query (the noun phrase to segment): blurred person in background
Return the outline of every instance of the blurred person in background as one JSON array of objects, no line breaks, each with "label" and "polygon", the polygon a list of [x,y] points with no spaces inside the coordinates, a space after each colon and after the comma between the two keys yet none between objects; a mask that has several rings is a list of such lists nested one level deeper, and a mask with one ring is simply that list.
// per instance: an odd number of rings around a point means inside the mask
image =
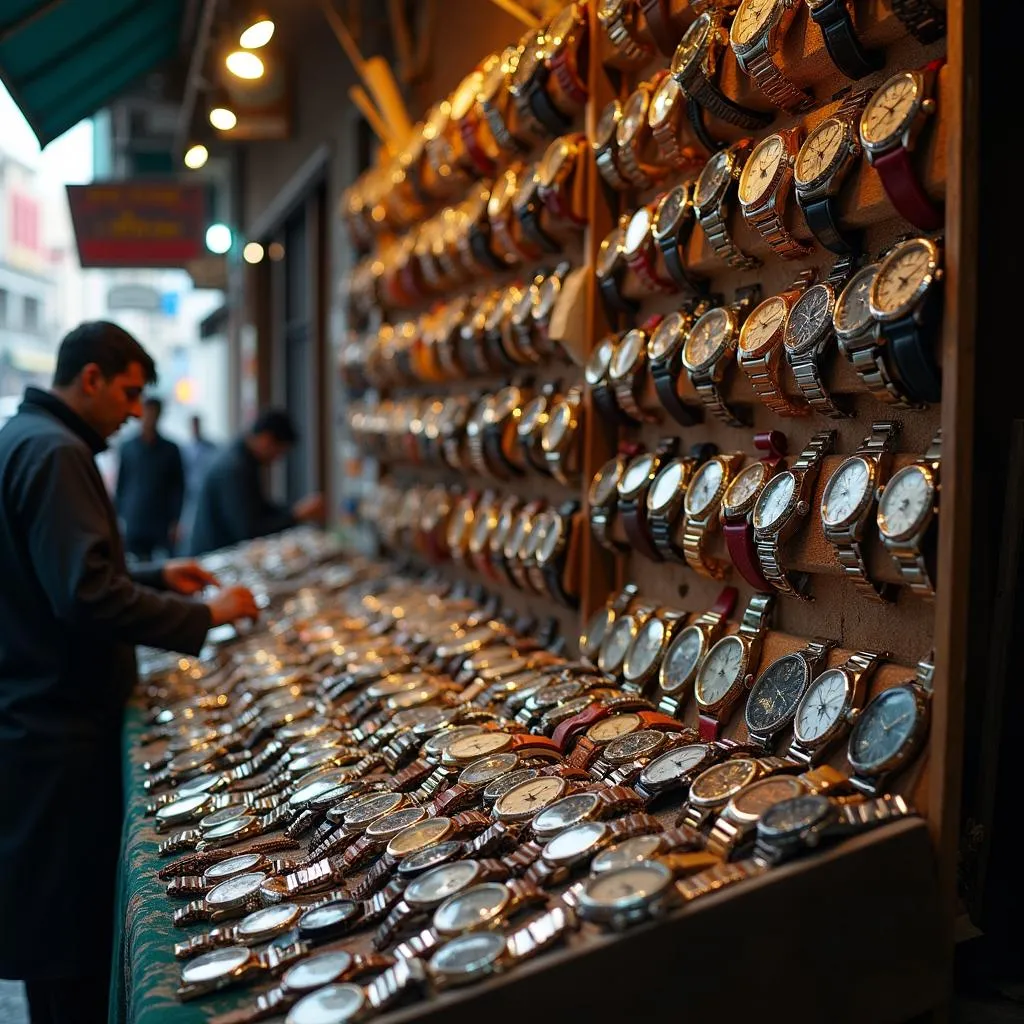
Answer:
[{"label": "blurred person in background", "polygon": [[17,414],[0,431],[0,966],[0,978],[24,981],[33,1024],[94,1024],[106,1020],[114,931],[115,884],[123,817],[121,735],[124,706],[137,680],[136,643],[197,655],[211,627],[259,616],[253,595],[243,587],[224,588],[203,602],[198,595],[218,581],[194,562],[173,561],[128,572],[115,510],[94,460],[125,421],[142,416],[142,389],[157,378],[153,359],[129,333],[109,322],[88,322],[71,331],[60,344],[51,390],[28,388]]},{"label": "blurred person in background", "polygon": [[196,555],[281,531],[300,523],[323,523],[325,508],[323,496],[319,493],[306,496],[290,508],[272,502],[266,495],[261,470],[289,453],[299,437],[286,410],[268,409],[259,415],[251,429],[218,454],[211,464],[201,485],[189,550]]},{"label": "blurred person in background", "polygon": [[151,396],[143,401],[140,433],[120,445],[120,458],[115,495],[115,505],[123,526],[126,550],[130,555],[143,562],[151,561],[156,553],[165,554],[175,550],[185,494],[185,475],[181,453],[177,445],[159,433],[158,426],[163,407],[161,399]]},{"label": "blurred person in background", "polygon": [[217,453],[217,446],[203,435],[201,419],[197,414],[190,417],[191,439],[188,443],[182,446],[181,452],[185,476],[185,499],[180,521],[179,538],[179,549],[185,553],[190,550],[191,536],[200,489],[209,467]]}]

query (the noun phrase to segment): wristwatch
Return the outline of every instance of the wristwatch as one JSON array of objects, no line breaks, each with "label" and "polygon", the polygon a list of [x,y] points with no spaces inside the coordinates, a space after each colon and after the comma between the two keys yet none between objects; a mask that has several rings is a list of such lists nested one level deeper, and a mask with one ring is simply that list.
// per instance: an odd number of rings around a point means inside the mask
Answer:
[{"label": "wristwatch", "polygon": [[581,883],[578,892],[571,888],[563,895],[562,899],[570,898],[579,916],[614,931],[621,931],[638,924],[663,917],[680,902],[674,883],[675,875],[669,867],[656,861],[643,861],[638,863],[598,874]]},{"label": "wristwatch", "polygon": [[[577,717],[576,727],[589,722],[584,733],[575,743],[565,762],[569,767],[588,769],[608,743],[630,734],[646,729],[651,724],[661,726],[667,717],[651,710],[649,703],[637,695],[626,694],[619,698],[613,698],[591,707]],[[642,706],[644,710],[627,712],[626,708]],[[636,630],[631,633],[622,631],[630,641]]]},{"label": "wristwatch", "polygon": [[648,363],[656,392],[663,408],[681,426],[689,427],[699,421],[699,414],[684,403],[679,395],[677,387],[679,377],[683,369],[683,351],[687,333],[694,324],[696,311],[681,309],[668,313],[649,336],[647,348]]},{"label": "wristwatch", "polygon": [[728,229],[728,220],[732,199],[738,190],[741,174],[754,145],[751,139],[743,139],[711,156],[698,176],[693,195],[694,210],[706,238],[717,256],[735,269],[746,270],[758,267],[761,261],[755,257],[744,254],[736,245]]},{"label": "wristwatch", "polygon": [[878,498],[877,522],[880,537],[905,582],[915,594],[927,598],[934,597],[934,575],[935,547],[939,508],[941,450],[941,427],[922,459],[897,471],[889,480]]},{"label": "wristwatch", "polygon": [[548,475],[549,471],[540,446],[541,433],[549,418],[554,395],[554,387],[547,387],[523,405],[516,429],[516,437],[523,465],[544,476]]},{"label": "wristwatch", "polygon": [[888,779],[908,764],[922,747],[928,733],[934,666],[930,657],[919,662],[914,679],[887,689],[876,695],[857,717],[850,734],[847,755],[852,771],[850,782],[858,790],[875,795],[884,791]]},{"label": "wristwatch", "polygon": [[529,140],[521,139],[514,134],[509,124],[510,102],[508,83],[512,68],[518,60],[517,47],[509,46],[501,53],[487,58],[482,64],[483,74],[477,100],[492,136],[505,154],[514,154],[530,148]]},{"label": "wristwatch", "polygon": [[648,530],[655,547],[666,561],[685,562],[684,550],[678,544],[678,528],[687,490],[700,463],[696,457],[674,457],[662,465],[646,494]]},{"label": "wristwatch", "polygon": [[[633,814],[642,810],[644,801],[636,792],[627,786],[613,785],[588,790],[563,797],[538,812],[529,822],[529,829],[538,841],[545,843],[567,828],[586,822],[619,818],[626,814]],[[541,881],[528,875],[531,881]]]},{"label": "wristwatch", "polygon": [[893,596],[890,589],[871,580],[864,557],[863,545],[869,529],[874,526],[874,511],[877,497],[889,476],[899,425],[896,421],[874,421],[869,434],[854,454],[839,465],[826,485],[822,498],[820,514],[825,538],[834,546],[845,576],[852,579],[863,594],[876,600],[889,600]]},{"label": "wristwatch", "polygon": [[742,0],[730,27],[730,43],[742,70],[752,78],[762,93],[777,107],[790,114],[804,112],[813,105],[813,96],[798,87],[785,75],[777,60],[782,47],[783,40],[791,25],[799,5],[795,0],[772,0],[771,4],[760,0]]},{"label": "wristwatch", "polygon": [[868,89],[849,93],[834,113],[816,126],[806,137],[797,154],[794,166],[794,187],[796,198],[809,228],[823,247],[841,256],[851,255],[857,248],[839,224],[838,200],[841,189],[852,168],[859,163],[861,148],[858,132],[860,117],[869,96]]},{"label": "wristwatch", "polygon": [[624,240],[623,254],[627,265],[644,288],[650,292],[675,291],[675,284],[660,273],[657,260],[659,249],[651,230],[654,220],[654,212],[653,205],[643,204],[634,212],[627,225]]},{"label": "wristwatch", "polygon": [[676,631],[685,620],[685,613],[665,608],[660,608],[639,627],[630,644],[623,659],[622,671],[624,692],[643,693],[658,674],[665,653]]},{"label": "wristwatch", "polygon": [[537,570],[546,591],[550,596],[566,607],[576,607],[578,603],[576,588],[566,577],[568,551],[576,516],[580,504],[573,499],[564,503],[556,510],[550,510],[547,524],[538,543],[535,556]]},{"label": "wristwatch", "polygon": [[787,445],[785,435],[777,431],[758,433],[754,437],[754,447],[767,453],[760,459],[750,463],[733,477],[723,497],[720,516],[727,548],[733,566],[751,586],[758,590],[770,590],[771,586],[761,571],[754,542],[754,533],[750,515],[758,499],[771,478],[783,468]]},{"label": "wristwatch", "polygon": [[[675,719],[652,711],[651,715],[665,720],[666,728],[647,728],[638,730],[607,743],[588,768],[590,776],[613,787],[631,787],[644,767],[659,753],[679,745],[693,742],[696,738],[696,732]],[[629,793],[636,795],[634,790],[629,789]]]},{"label": "wristwatch", "polygon": [[[579,650],[584,661],[594,664],[611,627],[618,616],[626,612],[637,595],[638,591],[635,584],[626,584],[621,590],[609,596],[603,607],[597,610],[585,627],[579,638]],[[559,727],[554,736],[560,747],[564,750],[563,736],[566,728]]]},{"label": "wristwatch", "polygon": [[598,22],[612,48],[610,56],[605,62],[617,68],[628,69],[637,67],[645,63],[653,55],[653,50],[640,36],[637,20],[638,9],[633,0],[597,0],[597,14]]},{"label": "wristwatch", "polygon": [[698,669],[694,685],[694,694],[698,706],[700,734],[702,739],[708,742],[717,740],[721,729],[739,698],[752,682],[764,637],[769,625],[774,608],[774,594],[756,593],[750,599],[744,612],[738,632],[722,637],[711,648]]},{"label": "wristwatch", "polygon": [[768,409],[783,417],[807,416],[810,407],[804,402],[791,400],[782,391],[780,373],[785,328],[791,310],[813,277],[814,270],[803,271],[789,290],[765,299],[753,309],[740,330],[737,351],[737,362],[750,381],[756,394]]},{"label": "wristwatch", "polygon": [[482,67],[477,67],[464,78],[451,95],[450,102],[449,137],[453,147],[456,164],[468,175],[492,177],[496,171],[500,150],[487,127],[486,119],[482,117],[478,99],[484,76]]},{"label": "wristwatch", "polygon": [[725,627],[738,597],[738,591],[733,587],[725,587],[712,607],[703,613],[691,624],[677,631],[662,661],[659,674],[658,710],[679,718],[683,703],[688,697],[699,669],[706,655]]},{"label": "wristwatch", "polygon": [[634,788],[646,801],[652,801],[666,795],[687,792],[693,780],[707,768],[727,757],[725,748],[713,743],[690,743],[674,747],[656,756],[642,769]]},{"label": "wristwatch", "polygon": [[306,953],[304,943],[296,942],[286,945],[272,945],[259,955],[247,946],[237,945],[214,950],[197,957],[182,968],[177,995],[182,1001],[192,999],[242,983],[251,981],[256,977],[285,969]]},{"label": "wristwatch", "polygon": [[929,0],[891,0],[890,7],[911,34],[922,44],[930,44],[943,36],[946,30],[945,11]]},{"label": "wristwatch", "polygon": [[597,342],[584,367],[584,379],[589,388],[594,408],[602,417],[616,423],[624,423],[629,422],[625,414],[619,407],[608,378],[611,363],[620,340],[620,335],[606,335]]},{"label": "wristwatch", "polygon": [[615,554],[629,550],[612,538],[612,524],[617,511],[618,493],[618,484],[628,463],[624,455],[617,455],[602,466],[592,480],[588,492],[589,521],[592,533],[600,545]]},{"label": "wristwatch", "polygon": [[883,55],[875,51],[867,50],[860,41],[854,21],[854,3],[850,0],[806,0],[810,17],[819,27],[827,50],[834,64],[848,78],[857,80],[879,69],[883,62]]},{"label": "wristwatch", "polygon": [[569,134],[561,136],[550,143],[540,163],[538,191],[542,202],[554,220],[562,224],[581,226],[586,223],[586,213],[574,209],[573,192],[577,175],[585,173],[584,156],[587,152],[584,135]]},{"label": "wristwatch", "polygon": [[616,144],[618,155],[618,167],[621,174],[632,186],[642,189],[650,188],[665,175],[666,169],[652,159],[645,159],[656,155],[653,146],[654,141],[649,121],[649,111],[652,96],[656,87],[655,82],[641,82],[623,105],[621,117],[616,127]]},{"label": "wristwatch", "polygon": [[629,331],[621,338],[610,363],[608,375],[609,382],[614,391],[619,409],[633,422],[650,422],[660,418],[644,411],[640,404],[647,375],[647,347],[648,335],[644,328],[638,327]]},{"label": "wristwatch", "polygon": [[825,430],[814,435],[793,466],[774,476],[763,490],[753,510],[754,541],[763,575],[780,592],[789,596],[808,599],[807,586],[809,581],[806,574],[794,574],[787,572],[781,563],[781,547],[797,530],[810,510],[810,501],[823,458],[834,448],[836,430]]},{"label": "wristwatch", "polygon": [[[668,853],[697,851],[703,849],[704,837],[696,830],[685,827],[674,827],[657,833],[638,836],[621,840],[602,850],[593,859],[590,866],[592,876],[601,874],[644,861],[648,861],[657,856]],[[676,748],[671,753],[676,753],[683,748]]]},{"label": "wristwatch", "polygon": [[630,188],[630,184],[623,175],[619,168],[616,142],[617,128],[622,116],[622,104],[618,98],[612,100],[603,108],[596,124],[594,137],[591,141],[591,146],[599,173],[609,187],[617,191],[624,191]]},{"label": "wristwatch", "polygon": [[513,212],[521,231],[521,235],[537,253],[557,254],[562,251],[562,243],[547,231],[542,222],[544,207],[539,194],[540,178],[537,165],[530,165],[519,178],[518,185],[512,201]]},{"label": "wristwatch", "polygon": [[557,110],[567,118],[572,118],[584,109],[588,100],[587,73],[587,59],[589,55],[589,21],[586,3],[570,3],[556,14],[547,28],[544,52],[544,58],[550,73],[547,82],[551,100]]},{"label": "wristwatch", "polygon": [[880,336],[891,356],[891,362],[908,396],[918,403],[938,402],[941,398],[941,374],[935,358],[935,335],[940,317],[943,273],[939,243],[927,238],[913,238],[897,244],[880,264],[869,293],[869,305],[872,316],[880,323]]},{"label": "wristwatch", "polygon": [[800,699],[793,716],[794,739],[786,754],[787,758],[811,765],[817,763],[824,755],[830,745],[847,732],[863,706],[868,682],[885,654],[873,651],[857,651],[836,668],[827,668],[814,678]]},{"label": "wristwatch", "polygon": [[687,803],[678,823],[700,829],[710,824],[714,816],[722,811],[732,798],[758,780],[780,775],[797,774],[804,767],[779,757],[763,757],[759,758],[740,756],[721,761],[704,770],[691,784]]},{"label": "wristwatch", "polygon": [[725,403],[721,388],[728,370],[735,362],[735,353],[741,327],[750,306],[749,297],[729,306],[715,307],[700,316],[687,335],[683,348],[682,361],[692,384],[703,403],[717,419],[729,426],[740,427],[745,425],[739,415]]},{"label": "wristwatch", "polygon": [[[694,221],[692,185],[687,182],[674,187],[657,200],[650,228],[651,236],[660,253],[674,288],[691,298],[697,298],[705,292],[706,286],[686,265],[686,246],[691,234]],[[662,279],[655,274],[655,279],[661,283]]]},{"label": "wristwatch", "polygon": [[529,134],[543,138],[545,135],[558,136],[570,128],[569,119],[558,110],[547,91],[550,70],[546,63],[548,41],[545,28],[530,30],[522,37],[518,61],[509,80],[508,90],[520,118],[527,127]]},{"label": "wristwatch", "polygon": [[551,475],[562,484],[568,486],[574,484],[578,477],[580,464],[580,439],[582,404],[582,391],[577,387],[572,387],[562,396],[553,401],[547,421],[541,433],[541,448]]},{"label": "wristwatch", "polygon": [[829,650],[837,644],[831,639],[816,638],[802,649],[778,658],[763,670],[755,681],[748,696],[745,711],[745,719],[750,743],[759,747],[762,751],[769,752],[775,737],[793,720],[798,703],[823,663]]},{"label": "wristwatch", "polygon": [[634,549],[653,561],[660,562],[663,558],[655,546],[649,532],[646,495],[656,476],[663,460],[657,453],[641,452],[628,463],[618,484],[618,512],[630,544]]},{"label": "wristwatch", "polygon": [[738,192],[741,209],[748,224],[761,235],[780,259],[797,259],[808,255],[813,249],[797,240],[786,226],[784,220],[790,188],[793,180],[793,163],[800,147],[802,129],[799,125],[768,136],[757,143],[746,162],[740,177]]},{"label": "wristwatch", "polygon": [[637,304],[623,295],[621,288],[625,267],[624,248],[625,228],[620,225],[612,230],[601,242],[595,266],[595,274],[602,299],[610,322],[614,323],[617,314],[623,312],[631,313],[635,310]]},{"label": "wristwatch", "polygon": [[714,579],[721,579],[729,569],[728,563],[707,554],[705,548],[710,533],[720,526],[719,512],[722,500],[731,480],[743,462],[743,453],[735,453],[712,456],[697,470],[686,492],[684,504],[685,518],[682,541],[685,560],[688,566],[700,575]]},{"label": "wristwatch", "polygon": [[684,133],[692,133],[692,126],[689,120],[688,100],[677,80],[670,75],[663,75],[660,80],[651,99],[648,114],[649,126],[656,142],[661,163],[674,171],[688,176],[697,172],[709,157],[709,150],[697,139],[684,138]]},{"label": "wristwatch", "polygon": [[938,64],[932,63],[919,70],[899,72],[886,81],[874,94],[866,106],[860,121],[860,137],[867,160],[876,170],[890,201],[899,215],[921,230],[932,231],[942,227],[944,221],[943,212],[929,197],[914,167],[911,155],[936,108],[935,92]]}]

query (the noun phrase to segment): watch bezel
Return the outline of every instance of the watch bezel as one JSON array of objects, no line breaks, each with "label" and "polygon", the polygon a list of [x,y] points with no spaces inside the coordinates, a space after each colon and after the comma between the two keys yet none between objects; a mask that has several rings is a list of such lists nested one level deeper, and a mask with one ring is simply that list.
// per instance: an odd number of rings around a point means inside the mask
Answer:
[{"label": "watch bezel", "polygon": [[[869,308],[873,318],[883,324],[900,320],[913,312],[927,292],[936,284],[941,272],[941,250],[933,240],[925,237],[915,237],[906,240],[895,246],[880,263],[869,293]],[[928,270],[916,287],[912,295],[891,311],[884,311],[879,307],[876,296],[879,281],[886,266],[891,262],[895,262],[901,254],[910,249],[923,246],[928,254]]]},{"label": "watch bezel", "polygon": [[[886,526],[886,518],[882,509],[883,500],[879,500],[876,518],[879,531],[883,539],[893,543],[907,542],[918,536],[927,528],[935,514],[935,500],[938,489],[938,482],[932,467],[918,463],[913,463],[900,469],[890,477],[886,484],[886,489],[901,476],[907,476],[914,472],[919,473],[924,477],[928,488],[928,499],[923,512],[908,529],[897,533],[890,532]],[[880,498],[884,499],[884,489]]]},{"label": "watch bezel", "polygon": [[789,712],[780,717],[776,715],[773,721],[759,725],[751,721],[751,709],[755,702],[755,695],[761,682],[776,666],[785,661],[796,661],[801,667],[803,675],[803,684],[800,698],[806,692],[812,680],[811,667],[806,657],[797,652],[792,652],[775,659],[758,674],[749,691],[744,711],[744,721],[749,734],[754,735],[775,734],[792,721],[799,703],[799,698],[793,704]]},{"label": "watch bezel", "polygon": [[[855,775],[869,778],[882,776],[897,771],[909,762],[918,752],[929,729],[930,721],[930,703],[919,685],[912,680],[883,690],[865,707],[853,725],[847,746],[847,759]],[[908,690],[914,700],[917,716],[912,731],[897,751],[881,762],[871,763],[858,760],[854,754],[854,743],[857,733],[872,711],[872,705],[878,705],[891,692],[899,689]]]},{"label": "watch bezel", "polygon": [[[835,331],[833,318],[838,299],[838,295],[835,286],[828,282],[818,282],[805,290],[790,307],[783,333],[783,345],[788,355],[795,357],[801,356],[809,352],[831,332]],[[810,338],[798,344],[792,342],[793,332],[790,326],[793,320],[793,315],[799,305],[818,290],[823,290],[828,297],[827,311],[816,326]]]},{"label": "watch bezel", "polygon": [[[843,460],[827,481],[823,490],[819,513],[823,531],[827,537],[848,529],[858,523],[875,501],[875,493],[877,485],[878,466],[876,461],[862,455],[854,454]],[[834,482],[846,466],[859,461],[867,470],[868,478],[866,486],[853,511],[837,523],[829,523],[826,518],[826,510],[829,494]]]},{"label": "watch bezel", "polygon": [[[820,672],[811,680],[797,704],[793,717],[793,731],[795,740],[803,747],[812,751],[825,747],[841,732],[848,726],[855,693],[855,681],[849,671],[841,666],[827,668]],[[824,732],[817,737],[809,738],[801,734],[799,724],[800,714],[818,679],[829,673],[841,674],[844,684],[843,708]]]}]

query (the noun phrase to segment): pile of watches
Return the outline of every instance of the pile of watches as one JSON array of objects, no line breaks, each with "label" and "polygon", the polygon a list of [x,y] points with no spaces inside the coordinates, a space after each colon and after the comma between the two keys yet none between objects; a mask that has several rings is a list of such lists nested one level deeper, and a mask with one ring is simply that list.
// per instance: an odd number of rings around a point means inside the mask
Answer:
[{"label": "pile of watches", "polygon": [[507,584],[528,594],[548,597],[569,608],[578,606],[580,587],[579,558],[576,550],[581,522],[579,501],[570,499],[555,507],[540,499],[525,499],[515,495],[501,495],[492,490],[464,492],[443,485],[400,487],[384,483],[361,512],[364,520],[376,522],[382,542],[394,553],[414,551],[433,563],[453,561],[479,573],[483,582]]},{"label": "pile of watches", "polygon": [[[733,569],[756,590],[802,598],[810,597],[809,574],[786,569],[785,547],[808,524],[825,458],[834,450],[835,430],[816,432],[790,465],[785,436],[776,430],[755,435],[752,443],[764,455],[749,461],[743,452],[720,453],[714,445],[698,445],[688,454],[679,454],[678,438],[666,438],[654,452],[632,446],[603,465],[590,483],[588,503],[591,531],[600,544],[615,553],[634,550],[655,562],[680,562],[704,577],[722,579]],[[824,538],[834,549],[836,562],[861,594],[878,601],[893,600],[895,588],[872,578],[866,559],[868,545],[877,536],[891,558],[902,585],[926,599],[934,596],[935,548],[938,521],[941,453],[941,430],[921,457],[893,472],[893,460],[900,428],[897,421],[877,420],[854,453],[838,462],[824,483],[818,514]],[[714,556],[708,549],[712,535],[721,529],[729,560]]]},{"label": "pile of watches", "polygon": [[[696,615],[644,605],[633,587],[611,597],[581,636],[582,660],[571,662],[504,623],[454,589],[396,577],[392,566],[361,563],[329,597],[310,588],[279,607],[264,632],[149,680],[153,727],[141,740],[152,753],[145,780],[169,898],[178,902],[173,924],[187,931],[175,947],[184,999],[260,980],[268,985],[229,1017],[236,1022],[283,1014],[288,1024],[361,1019],[444,988],[477,982],[571,938],[583,923],[619,930],[751,877],[830,840],[912,813],[903,797],[884,794],[889,777],[913,760],[927,733],[931,665],[865,702],[868,680],[882,656],[865,650],[825,668],[830,641],[816,640],[757,671],[773,598],[755,595],[734,634],[725,629],[737,595],[728,587],[711,610]],[[750,685],[743,742],[722,738],[722,728]],[[849,731],[844,771],[823,763]],[[682,721],[691,693],[698,705],[699,729]]]}]

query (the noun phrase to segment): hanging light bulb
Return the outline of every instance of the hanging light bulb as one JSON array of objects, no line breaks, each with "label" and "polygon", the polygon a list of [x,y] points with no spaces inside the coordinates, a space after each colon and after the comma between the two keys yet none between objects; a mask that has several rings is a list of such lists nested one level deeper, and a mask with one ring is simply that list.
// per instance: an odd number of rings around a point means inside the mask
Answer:
[{"label": "hanging light bulb", "polygon": [[237,123],[237,117],[231,109],[221,106],[216,106],[211,109],[209,113],[209,120],[211,125],[215,128],[222,131],[229,131],[235,127]]},{"label": "hanging light bulb", "polygon": [[207,148],[201,144],[194,144],[185,153],[183,159],[185,165],[190,169],[197,170],[203,167],[207,162],[209,154]]},{"label": "hanging light bulb", "polygon": [[262,77],[265,71],[264,63],[256,54],[246,50],[237,50],[228,54],[225,60],[226,69],[240,79],[253,80]]},{"label": "hanging light bulb", "polygon": [[261,13],[252,18],[239,37],[239,44],[242,48],[250,50],[261,48],[269,42],[274,33],[275,25],[272,19],[265,14]]}]

